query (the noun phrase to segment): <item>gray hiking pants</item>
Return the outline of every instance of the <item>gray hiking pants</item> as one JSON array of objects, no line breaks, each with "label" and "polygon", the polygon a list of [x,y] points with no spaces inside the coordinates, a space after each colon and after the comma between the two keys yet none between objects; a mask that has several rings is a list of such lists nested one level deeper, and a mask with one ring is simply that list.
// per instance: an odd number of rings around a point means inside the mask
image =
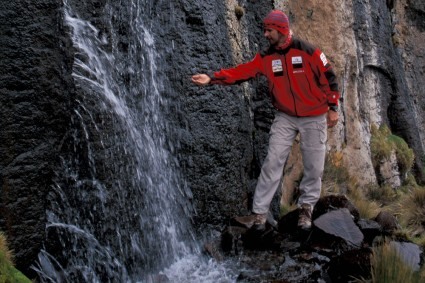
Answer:
[{"label": "gray hiking pants", "polygon": [[310,117],[296,117],[290,116],[281,112],[277,112],[273,123],[270,130],[270,135],[268,151],[266,158],[263,163],[260,176],[258,180],[254,196],[253,205],[253,212],[260,214],[267,213],[273,197],[280,184],[283,173],[283,168],[285,164],[292,147],[293,142],[299,132],[300,134],[301,148],[304,170],[303,178],[300,184],[300,196],[298,200],[298,205],[305,204],[310,204],[313,208],[320,197],[321,187],[321,181],[324,168],[327,134],[327,129],[326,114]]}]

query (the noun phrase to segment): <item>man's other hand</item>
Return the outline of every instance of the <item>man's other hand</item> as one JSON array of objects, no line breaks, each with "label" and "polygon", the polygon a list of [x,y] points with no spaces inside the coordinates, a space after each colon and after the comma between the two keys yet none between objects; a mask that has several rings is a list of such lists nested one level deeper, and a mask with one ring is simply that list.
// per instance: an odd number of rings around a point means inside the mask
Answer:
[{"label": "man's other hand", "polygon": [[192,82],[196,84],[197,85],[204,86],[209,84],[211,80],[211,79],[208,75],[204,74],[197,74],[192,76]]},{"label": "man's other hand", "polygon": [[329,128],[331,128],[335,126],[338,122],[339,117],[338,112],[331,110],[329,110],[327,114],[327,124]]}]

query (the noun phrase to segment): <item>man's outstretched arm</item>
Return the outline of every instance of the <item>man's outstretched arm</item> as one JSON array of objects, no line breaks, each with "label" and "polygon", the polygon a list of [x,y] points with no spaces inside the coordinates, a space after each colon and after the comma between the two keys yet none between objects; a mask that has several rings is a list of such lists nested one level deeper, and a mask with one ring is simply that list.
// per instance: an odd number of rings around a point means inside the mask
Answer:
[{"label": "man's outstretched arm", "polygon": [[263,70],[262,61],[260,54],[257,54],[255,58],[251,61],[247,63],[241,64],[233,68],[227,69],[222,69],[212,75],[202,74],[197,74],[192,77],[192,82],[198,85],[203,86],[208,84],[212,84],[229,85],[240,83],[249,79],[254,78],[258,73],[263,74]]}]

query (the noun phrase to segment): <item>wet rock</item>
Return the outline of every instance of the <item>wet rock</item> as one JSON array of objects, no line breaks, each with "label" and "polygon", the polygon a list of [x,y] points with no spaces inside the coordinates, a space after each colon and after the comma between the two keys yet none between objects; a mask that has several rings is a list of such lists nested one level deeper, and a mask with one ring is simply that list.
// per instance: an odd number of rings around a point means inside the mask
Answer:
[{"label": "wet rock", "polygon": [[2,1],[0,12],[2,21],[0,68],[0,208],[0,229],[7,234],[10,247],[14,252],[16,267],[32,278],[34,271],[30,268],[42,246],[45,231],[46,211],[46,197],[53,183],[54,170],[59,166],[60,151],[64,141],[72,112],[71,105],[74,97],[72,84],[73,80],[70,72],[72,61],[69,55],[74,51],[65,48],[70,45],[62,23],[62,3],[54,0],[26,0],[22,1]]},{"label": "wet rock", "polygon": [[301,247],[301,243],[296,241],[292,241],[286,238],[285,239],[281,241],[280,245],[280,249],[281,251],[290,252],[295,252]]},{"label": "wet rock", "polygon": [[[174,2],[164,1],[153,7],[156,11],[151,14],[171,15],[168,30],[162,23],[155,27],[155,33],[165,33],[158,45],[159,53],[164,59],[173,89],[176,95],[174,100],[179,111],[173,118],[179,131],[179,162],[193,194],[193,202],[197,212],[194,216],[195,228],[200,229],[202,223],[207,223],[221,229],[220,225],[229,218],[249,211],[257,177],[266,153],[269,127],[272,119],[267,119],[263,129],[253,124],[258,118],[261,112],[251,99],[253,95],[258,95],[261,101],[265,100],[267,89],[257,91],[257,86],[248,83],[244,86],[217,86],[199,87],[192,84],[189,78],[195,73],[212,72],[241,61],[251,61],[261,46],[267,44],[262,35],[262,28],[258,26],[262,19],[272,8],[272,2],[245,1],[243,6],[246,12],[240,21],[244,23],[239,25],[235,15],[233,23],[239,27],[228,26],[227,17],[228,7],[224,1],[185,1]],[[233,35],[237,35],[242,41],[235,44],[241,50],[232,50]],[[263,107],[272,114],[272,109],[266,100]],[[174,42],[175,49],[171,50],[170,42]]]},{"label": "wet rock", "polygon": [[277,233],[274,229],[271,228],[263,230],[250,229],[241,237],[245,247],[249,249],[267,249],[272,250],[276,249],[280,247],[281,235]]},{"label": "wet rock", "polygon": [[[352,214],[348,208],[335,209],[331,204],[347,205],[347,199],[343,196],[322,199],[320,210],[326,212],[313,220],[313,227],[311,231],[302,233],[297,227],[298,209],[293,210],[280,219],[278,230],[269,225],[267,229],[261,231],[235,226],[229,226],[222,233],[221,246],[226,252],[222,253],[223,257],[236,257],[242,271],[237,278],[237,282],[350,282],[356,278],[371,279],[371,267],[372,243],[378,243],[375,238],[382,235],[381,225],[372,220],[361,219],[356,223]],[[407,263],[417,270],[420,266],[422,251],[418,246],[410,243],[403,243],[395,242],[393,244]],[[210,248],[212,254],[216,254],[213,248]],[[357,211],[354,205],[351,211]]]},{"label": "wet rock", "polygon": [[204,248],[207,254],[209,255],[217,261],[222,261],[224,257],[221,252],[221,247],[219,242],[213,241],[212,242],[206,243],[204,246]]},{"label": "wet rock", "polygon": [[149,276],[149,282],[154,283],[168,283],[172,282],[167,276],[162,274],[157,274],[159,275]]},{"label": "wet rock", "polygon": [[319,229],[328,234],[341,238],[349,244],[357,247],[360,246],[363,241],[364,237],[360,230],[354,222],[353,218],[348,209],[344,208],[344,209],[335,210],[327,213],[314,220],[314,225]]},{"label": "wet rock", "polygon": [[247,232],[247,228],[234,226],[228,226],[223,232],[221,236],[221,248],[222,248],[224,252],[229,253],[233,255],[237,255],[240,254],[243,249],[242,244],[243,246],[242,239],[242,235]]},{"label": "wet rock", "polygon": [[256,253],[251,253],[248,255],[241,258],[241,264],[246,268],[243,268],[236,281],[239,282],[292,282],[287,280],[286,280],[284,275],[279,271],[279,267],[285,264],[286,258],[284,255],[280,255],[275,253],[263,253],[262,254]]},{"label": "wet rock", "polygon": [[324,268],[327,272],[332,282],[351,282],[355,278],[361,278],[368,279],[371,275],[371,271],[370,258],[372,254],[372,250],[368,248],[361,248],[363,249],[358,249],[347,252],[339,256],[333,258]]},{"label": "wet rock", "polygon": [[247,257],[242,258],[241,262],[245,268],[238,277],[237,282],[321,282],[316,279],[321,278],[321,266],[318,264],[308,262],[297,256],[292,257],[288,253],[280,254],[275,252],[273,253],[266,253],[262,255],[257,253],[251,254]]}]

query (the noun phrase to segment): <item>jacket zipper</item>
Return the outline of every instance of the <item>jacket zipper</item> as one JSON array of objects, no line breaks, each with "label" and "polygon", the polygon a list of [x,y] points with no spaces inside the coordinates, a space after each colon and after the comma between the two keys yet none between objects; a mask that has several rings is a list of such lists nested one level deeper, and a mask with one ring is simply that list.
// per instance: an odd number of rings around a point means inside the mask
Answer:
[{"label": "jacket zipper", "polygon": [[286,55],[284,54],[283,53],[286,68],[287,76],[286,75],[290,89],[291,94],[293,99],[294,109],[295,115],[298,117],[297,109],[296,104],[295,96],[293,90],[292,91],[292,86],[291,81],[289,75],[290,77],[288,66],[286,59]]}]

